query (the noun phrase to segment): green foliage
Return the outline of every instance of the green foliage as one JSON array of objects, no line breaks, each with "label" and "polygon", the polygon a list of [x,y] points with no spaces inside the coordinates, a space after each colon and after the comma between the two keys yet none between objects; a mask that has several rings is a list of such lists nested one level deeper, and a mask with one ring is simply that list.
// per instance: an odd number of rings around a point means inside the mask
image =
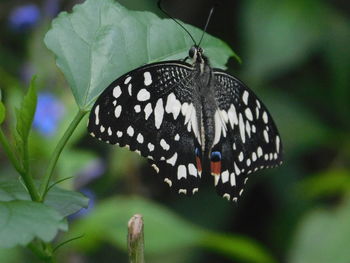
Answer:
[{"label": "green foliage", "polygon": [[5,119],[5,108],[2,102],[2,93],[0,88],[0,125],[2,124]]},{"label": "green foliage", "polygon": [[51,241],[56,235],[59,230],[66,230],[66,226],[61,215],[54,209],[44,204],[30,201],[17,200],[5,202],[0,201],[0,215],[1,213],[0,222],[1,227],[0,234],[0,247],[5,247],[10,248],[19,245],[26,245],[35,238],[38,238],[46,242]]},{"label": "green foliage", "polygon": [[28,154],[28,139],[34,117],[37,103],[37,96],[35,84],[35,78],[34,76],[28,90],[21,103],[20,108],[16,109],[16,119],[17,117],[16,129],[17,133],[14,134],[15,141],[17,150],[21,160],[23,163],[24,169],[27,170],[29,165]]},{"label": "green foliage", "polygon": [[28,138],[31,128],[35,113],[37,102],[37,96],[35,84],[35,76],[32,80],[27,93],[24,97],[22,101],[21,105],[19,109],[16,109],[16,113],[17,121],[16,130],[22,142],[27,142]]},{"label": "green foliage", "polygon": [[[48,193],[44,203],[54,209],[63,217],[65,217],[78,211],[82,208],[88,206],[88,198],[77,192],[67,190],[54,186]],[[0,201],[5,202],[17,200],[30,200],[30,197],[27,192],[24,186],[20,181],[13,178],[8,177],[0,178]]]},{"label": "green foliage", "polygon": [[81,248],[86,249],[96,248],[103,240],[108,242],[126,250],[126,245],[125,238],[127,234],[126,222],[136,213],[142,214],[145,220],[145,240],[146,248],[145,253],[150,256],[160,254],[173,253],[189,247],[204,247],[225,255],[230,258],[237,258],[244,262],[251,262],[268,263],[275,262],[267,251],[252,240],[238,236],[221,234],[208,231],[187,221],[180,217],[170,210],[165,207],[145,199],[125,197],[116,197],[102,202],[97,206],[93,214],[74,225],[73,236],[83,232],[89,238],[84,238],[78,241]]},{"label": "green foliage", "polygon": [[297,189],[298,193],[303,195],[307,198],[310,199],[325,198],[343,194],[350,192],[350,171],[346,170],[331,170],[327,171],[324,171],[320,173],[314,175],[305,179],[299,183]]},{"label": "green foliage", "polygon": [[[321,34],[324,27],[324,7],[320,1],[313,0],[305,1],[286,1],[270,0],[264,1],[252,0],[244,1],[245,9],[244,16],[245,26],[243,32],[245,38],[247,53],[245,60],[249,68],[249,73],[260,78],[267,78],[282,72],[306,59],[311,54],[310,49],[321,40]],[[299,19],[306,16],[309,19]],[[269,10],[274,10],[273,14]]]},{"label": "green foliage", "polygon": [[2,102],[0,100],[0,125],[2,124],[5,119],[5,108]]},{"label": "green foliage", "polygon": [[350,262],[350,223],[350,198],[348,198],[335,210],[317,209],[306,216],[299,228],[291,250],[289,263],[308,263],[312,262],[325,263],[345,263]]},{"label": "green foliage", "polygon": [[[82,110],[88,109],[102,90],[118,77],[131,70],[146,63],[172,59],[182,59],[187,56],[189,47],[193,44],[187,33],[171,20],[167,19],[161,19],[152,13],[146,12],[130,11],[112,0],[87,0],[83,4],[75,6],[72,14],[63,12],[53,21],[52,28],[45,37],[45,44],[57,56],[57,64],[64,74],[73,92],[76,102]],[[206,34],[202,45],[207,55],[210,56],[212,65],[224,67],[229,57],[236,56],[231,49],[222,41]],[[189,25],[185,25],[196,40],[201,38],[202,30]]]},{"label": "green foliage", "polygon": [[[240,9],[228,11],[232,17],[223,15],[221,7],[217,8],[208,30],[222,36],[226,29],[215,30],[214,24],[226,25],[234,19],[238,22],[234,40],[244,55],[244,64],[233,74],[241,76],[269,108],[280,131],[285,151],[285,162],[281,168],[266,171],[263,177],[253,175],[242,200],[237,207],[209,194],[204,184],[199,196],[189,199],[173,197],[159,185],[153,187],[151,176],[143,158],[127,150],[95,143],[86,136],[86,119],[75,118],[72,125],[72,113],[77,107],[64,85],[68,82],[80,110],[86,112],[95,99],[107,85],[122,74],[146,63],[170,59],[183,59],[192,43],[188,35],[172,21],[160,18],[149,12],[130,11],[111,0],[88,0],[74,8],[71,14],[63,12],[55,20],[45,39],[46,46],[55,54],[57,63],[67,80],[59,73],[51,56],[43,54],[43,38],[48,26],[44,19],[22,39],[8,39],[0,49],[0,86],[6,93],[4,104],[0,103],[0,124],[7,120],[0,130],[1,151],[10,161],[0,156],[0,246],[27,245],[35,255],[24,253],[21,247],[8,250],[0,249],[0,263],[36,262],[34,258],[52,257],[54,262],[67,262],[67,255],[78,255],[82,250],[88,261],[113,261],[105,248],[119,257],[126,248],[127,221],[135,213],[143,213],[145,224],[145,249],[147,262],[211,262],[212,252],[236,262],[275,262],[275,257],[290,263],[349,263],[349,243],[350,199],[343,199],[350,191],[349,169],[350,147],[349,133],[350,19],[338,6],[345,6],[344,1],[336,0],[331,3],[313,0],[246,0],[237,5]],[[66,113],[53,137],[43,137],[37,130],[30,131],[35,109],[35,83],[38,89],[46,87],[63,101]],[[75,219],[70,232],[56,235],[58,230],[67,230],[67,216],[88,205],[88,199],[77,192],[61,189],[79,185],[81,181],[61,180],[83,174],[98,154],[106,163],[105,177],[87,186],[98,200],[94,211],[86,217]],[[205,35],[203,46],[214,67],[223,68],[228,58],[235,55],[229,47],[219,39]],[[11,134],[16,118],[11,105],[20,105],[23,83],[28,81],[17,76],[24,63],[41,75],[37,83],[33,81],[17,114],[17,131]],[[153,0],[121,0],[129,7],[161,13]],[[140,198],[110,196],[117,192],[131,192],[157,198],[162,204]],[[207,10],[204,4],[196,7],[196,14],[189,21],[202,25]],[[176,17],[185,17],[195,9],[189,8],[180,14],[173,6],[165,4],[166,9]],[[36,191],[38,185],[50,187],[42,203],[32,202],[45,191]],[[185,25],[198,41],[203,30]],[[98,152],[82,149],[91,142]],[[12,137],[19,147],[18,153],[11,144]],[[4,11],[17,4],[13,1],[4,7]],[[19,43],[12,47],[7,47],[8,43]],[[54,248],[62,246],[58,255]],[[231,34],[236,26],[226,30]],[[234,39],[226,34],[226,39]]]}]

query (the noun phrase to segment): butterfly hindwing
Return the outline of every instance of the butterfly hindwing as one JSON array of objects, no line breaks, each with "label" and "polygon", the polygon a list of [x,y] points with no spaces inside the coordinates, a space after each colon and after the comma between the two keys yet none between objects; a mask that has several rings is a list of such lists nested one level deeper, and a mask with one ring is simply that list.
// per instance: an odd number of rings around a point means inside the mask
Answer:
[{"label": "butterfly hindwing", "polygon": [[186,63],[177,61],[170,61],[145,65],[122,76],[112,83],[97,100],[91,111],[88,128],[91,135],[110,144],[117,144],[135,151],[148,158],[155,170],[162,176],[164,181],[179,193],[191,194],[198,190],[200,172],[197,168],[196,157],[195,153],[200,144],[200,138],[194,124],[197,120],[195,110],[192,102],[193,94],[193,68]]},{"label": "butterfly hindwing", "polygon": [[[213,146],[211,151],[212,161],[212,174],[214,175],[217,192],[222,196],[230,200],[238,201],[237,199],[242,193],[249,174],[255,171],[280,165],[282,161],[282,147],[280,138],[277,129],[271,116],[263,104],[252,91],[236,78],[219,69],[214,69],[214,91],[218,109],[215,115],[215,137]],[[214,158],[220,154],[220,159]],[[218,162],[220,162],[220,170],[218,167]]]}]

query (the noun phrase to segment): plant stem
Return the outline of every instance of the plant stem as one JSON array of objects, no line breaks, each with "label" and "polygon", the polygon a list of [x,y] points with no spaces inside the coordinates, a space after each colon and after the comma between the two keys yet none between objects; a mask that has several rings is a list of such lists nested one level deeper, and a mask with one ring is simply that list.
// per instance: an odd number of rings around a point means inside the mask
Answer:
[{"label": "plant stem", "polygon": [[21,167],[20,162],[19,162],[11,149],[11,148],[6,137],[3,132],[1,128],[0,129],[0,142],[6,154],[10,160],[12,164],[17,171],[18,173],[22,175],[24,173],[24,169]]},{"label": "plant stem", "polygon": [[39,245],[37,241],[36,244],[33,242],[32,242],[27,245],[27,246],[38,258],[44,261],[48,261],[51,257],[51,255],[47,254],[47,253],[44,249],[39,247],[39,246],[43,246],[40,244]]},{"label": "plant stem", "polygon": [[3,132],[1,128],[0,129],[0,142],[6,154],[14,167],[21,176],[24,182],[32,200],[35,201],[39,201],[40,197],[35,185],[33,179],[25,169],[23,169],[20,163],[17,159],[10,146],[6,137]]},{"label": "plant stem", "polygon": [[56,146],[56,147],[51,157],[47,170],[40,187],[41,199],[39,200],[43,201],[45,198],[49,184],[58,160],[61,153],[69,139],[80,122],[87,112],[88,111],[85,111],[79,110],[70,124],[60,140]]},{"label": "plant stem", "polygon": [[145,263],[144,256],[144,234],[143,229],[144,231],[143,219],[141,215],[137,214],[136,214],[129,220],[128,225],[128,242],[129,262],[132,263]]}]

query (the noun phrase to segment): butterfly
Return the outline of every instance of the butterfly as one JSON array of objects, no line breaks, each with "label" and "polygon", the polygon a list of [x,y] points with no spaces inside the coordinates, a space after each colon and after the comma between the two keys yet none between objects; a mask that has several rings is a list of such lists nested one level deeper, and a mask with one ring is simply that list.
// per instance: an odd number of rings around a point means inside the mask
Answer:
[{"label": "butterfly", "polygon": [[201,176],[213,176],[217,193],[227,199],[235,201],[241,196],[249,174],[255,171],[280,165],[282,161],[282,147],[281,140],[273,120],[265,106],[250,89],[235,77],[220,69],[212,68],[201,47],[192,45],[188,56],[192,60],[192,64],[182,61],[167,61],[149,64],[130,71],[111,83],[98,98],[91,111],[89,119],[88,130],[91,135],[105,142],[129,148],[147,158],[152,166],[165,182],[179,193],[190,195],[198,192]]},{"label": "butterfly", "polygon": [[[160,9],[182,27],[190,36],[195,44],[189,50],[188,57],[184,60],[164,61],[145,65],[128,72],[111,83],[97,99],[90,113],[88,128],[90,135],[104,142],[125,147],[147,158],[152,167],[170,187],[180,194],[192,195],[198,192],[202,176],[212,176],[217,193],[228,200],[235,201],[241,196],[249,174],[258,170],[275,167],[282,163],[282,146],[280,137],[275,124],[266,107],[242,81],[220,69],[212,68],[200,45],[201,41],[197,45],[187,30],[161,8],[159,0],[158,5]],[[212,8],[205,27],[205,31],[212,13]]]}]

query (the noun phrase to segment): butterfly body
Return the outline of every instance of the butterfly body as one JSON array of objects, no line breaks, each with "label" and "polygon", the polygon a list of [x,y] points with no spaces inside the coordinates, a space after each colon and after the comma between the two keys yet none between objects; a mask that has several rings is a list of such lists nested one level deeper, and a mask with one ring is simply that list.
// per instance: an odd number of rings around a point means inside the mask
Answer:
[{"label": "butterfly body", "polygon": [[91,135],[105,142],[126,147],[148,158],[152,166],[168,185],[179,193],[191,195],[198,191],[201,177],[213,175],[217,193],[227,199],[235,201],[241,195],[249,174],[258,170],[279,165],[282,159],[282,147],[276,127],[268,111],[252,91],[236,78],[219,69],[212,68],[201,47],[193,46],[189,52],[190,63],[179,61],[167,61],[145,65],[122,76],[109,85],[97,100],[91,111],[88,128]]}]

